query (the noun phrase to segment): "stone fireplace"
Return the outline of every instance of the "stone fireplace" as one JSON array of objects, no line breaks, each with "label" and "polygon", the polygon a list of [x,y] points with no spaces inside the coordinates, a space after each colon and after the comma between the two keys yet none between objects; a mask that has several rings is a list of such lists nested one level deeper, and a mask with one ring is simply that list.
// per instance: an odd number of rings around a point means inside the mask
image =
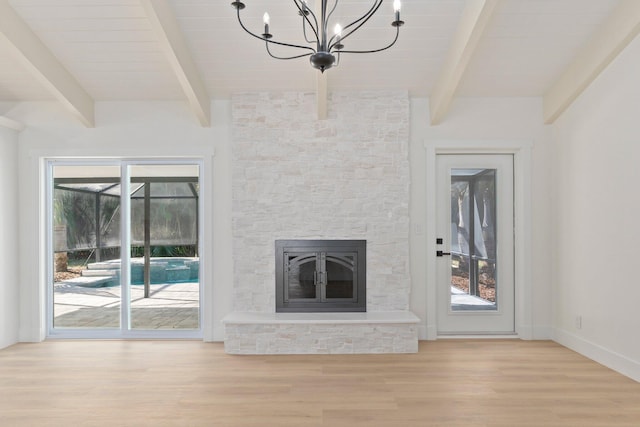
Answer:
[{"label": "stone fireplace", "polygon": [[[249,93],[235,95],[232,100],[233,130],[233,193],[232,220],[234,271],[234,308],[225,321],[225,349],[234,353],[404,352],[417,350],[417,319],[409,311],[410,284],[409,263],[409,163],[408,159],[409,101],[407,92],[374,92],[332,93],[329,100],[329,119],[316,121],[315,93]],[[366,313],[354,308],[342,313],[288,312],[276,309],[276,240],[366,240],[366,273],[357,273],[364,276]],[[323,270],[316,269],[315,285],[321,284],[319,291],[306,289],[307,295],[322,300]],[[323,259],[314,260],[316,265],[322,265]]]}]

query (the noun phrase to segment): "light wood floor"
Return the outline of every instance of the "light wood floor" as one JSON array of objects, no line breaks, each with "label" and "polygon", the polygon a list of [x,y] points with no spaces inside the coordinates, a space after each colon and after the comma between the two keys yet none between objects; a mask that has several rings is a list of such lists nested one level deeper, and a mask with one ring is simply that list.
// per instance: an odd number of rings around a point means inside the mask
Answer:
[{"label": "light wood floor", "polygon": [[224,354],[222,344],[190,341],[51,341],[38,344],[19,344],[0,351],[0,426],[356,426],[536,426],[634,426],[640,426],[640,384],[631,380],[552,342],[532,342],[513,340],[442,340],[434,342],[421,342],[419,354],[403,355],[242,356]]}]

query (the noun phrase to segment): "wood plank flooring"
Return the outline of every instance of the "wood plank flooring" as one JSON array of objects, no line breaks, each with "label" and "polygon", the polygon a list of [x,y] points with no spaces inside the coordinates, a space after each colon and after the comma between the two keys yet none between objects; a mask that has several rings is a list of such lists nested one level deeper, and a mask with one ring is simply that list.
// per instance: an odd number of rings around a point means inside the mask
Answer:
[{"label": "wood plank flooring", "polygon": [[0,351],[0,426],[368,426],[509,426],[640,427],[640,384],[552,342],[508,340],[441,340],[433,342],[421,342],[419,354],[399,355],[235,356],[225,354],[222,344],[191,341],[49,341],[37,344],[19,344]]}]

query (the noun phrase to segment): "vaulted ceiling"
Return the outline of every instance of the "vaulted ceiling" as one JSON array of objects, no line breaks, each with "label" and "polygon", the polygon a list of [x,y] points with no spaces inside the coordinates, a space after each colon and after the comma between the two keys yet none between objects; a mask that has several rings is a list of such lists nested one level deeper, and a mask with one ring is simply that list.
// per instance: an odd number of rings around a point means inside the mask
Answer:
[{"label": "vaulted ceiling", "polygon": [[[543,97],[545,122],[551,123],[640,31],[640,0],[402,0],[402,19],[407,23],[402,27],[398,43],[386,52],[362,55],[343,55],[339,66],[320,76],[305,59],[282,61],[269,58],[262,43],[241,30],[229,0],[0,0],[0,101],[56,100],[62,103],[87,126],[94,126],[93,106],[96,101],[183,100],[188,103],[203,126],[210,124],[209,99],[227,98],[236,91],[317,91],[320,117],[329,91],[338,90],[408,90],[412,97],[430,97],[432,124],[444,121],[450,104],[455,97]],[[245,0],[246,25],[261,33],[263,12],[269,11],[273,36],[291,42],[300,38],[301,22],[291,1]],[[377,15],[349,39],[349,48],[378,48],[393,38],[391,1],[385,1]],[[336,15],[345,21],[364,13],[374,0],[340,0]],[[319,0],[308,0],[311,7]]]}]

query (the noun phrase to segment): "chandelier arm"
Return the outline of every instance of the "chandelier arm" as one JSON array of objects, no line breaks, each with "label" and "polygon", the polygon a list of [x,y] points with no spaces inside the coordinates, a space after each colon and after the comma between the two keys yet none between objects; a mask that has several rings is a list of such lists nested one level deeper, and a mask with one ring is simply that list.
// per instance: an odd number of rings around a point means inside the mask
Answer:
[{"label": "chandelier arm", "polygon": [[312,43],[317,43],[317,41],[311,40],[309,38],[307,34],[306,26],[306,22],[303,18],[303,24],[302,22],[303,30],[303,34],[306,42],[311,44]]},{"label": "chandelier arm", "polygon": [[[370,9],[363,16],[352,22],[344,27],[344,31],[355,25],[359,23],[363,20],[367,21],[370,17],[374,15],[381,6],[383,2],[383,0],[374,0],[374,1]],[[361,24],[357,27],[359,28],[362,24]],[[354,31],[356,30],[352,30],[350,33]]]},{"label": "chandelier arm", "polygon": [[[323,29],[323,33],[326,37],[328,23],[337,7],[338,3],[338,0],[335,0],[333,7],[327,15],[324,21],[325,25],[325,28]],[[337,35],[335,33],[329,40],[327,43],[327,50],[330,51],[330,47],[329,47],[332,43],[334,39]]]},{"label": "chandelier arm", "polygon": [[[373,5],[371,9],[364,15],[360,18],[354,21],[347,25],[344,29],[345,30],[357,24],[359,25],[352,29],[340,38],[340,42],[344,41],[345,39],[355,32],[365,24],[378,10],[381,7],[383,0],[375,0]],[[334,42],[336,35],[334,35],[330,40],[330,49],[334,47],[337,42]]]},{"label": "chandelier arm", "polygon": [[348,50],[340,50],[339,53],[374,53],[383,51],[388,49],[392,47],[397,41],[399,37],[399,27],[396,27],[396,34],[394,39],[390,44],[385,47],[373,50],[360,51]]},{"label": "chandelier arm", "polygon": [[336,9],[338,4],[338,0],[335,0],[335,2],[332,9],[331,10],[327,15],[326,22],[328,22]]},{"label": "chandelier arm", "polygon": [[297,48],[302,49],[309,50],[312,52],[301,56],[305,56],[310,55],[316,52],[316,49],[312,48],[312,47],[293,44],[283,42],[275,41],[270,39],[260,38],[264,41],[268,43],[266,44],[274,44],[282,46]]},{"label": "chandelier arm", "polygon": [[[302,8],[298,3],[297,0],[292,0],[298,9],[303,18],[303,29],[305,40],[309,43],[319,43],[320,40],[317,28],[318,28],[318,24],[317,19],[315,15],[312,10],[307,7],[306,9],[312,17],[315,25],[310,21],[307,15]],[[305,22],[309,24],[315,35],[317,41],[308,40],[306,32]]]},{"label": "chandelier arm", "polygon": [[275,58],[273,59],[286,60],[295,59],[305,57],[312,55],[312,53],[308,53],[289,57],[280,57],[273,54],[270,50],[269,46],[269,42],[270,41],[266,40],[266,49],[270,57]]},{"label": "chandelier arm", "polygon": [[311,47],[286,43],[267,39],[263,36],[258,36],[260,35],[255,34],[246,28],[241,19],[239,9],[237,11],[238,20],[240,25],[243,30],[252,36],[256,38],[266,42],[289,47],[298,48],[307,50],[311,50],[313,52],[308,54],[309,56],[317,51]]}]

